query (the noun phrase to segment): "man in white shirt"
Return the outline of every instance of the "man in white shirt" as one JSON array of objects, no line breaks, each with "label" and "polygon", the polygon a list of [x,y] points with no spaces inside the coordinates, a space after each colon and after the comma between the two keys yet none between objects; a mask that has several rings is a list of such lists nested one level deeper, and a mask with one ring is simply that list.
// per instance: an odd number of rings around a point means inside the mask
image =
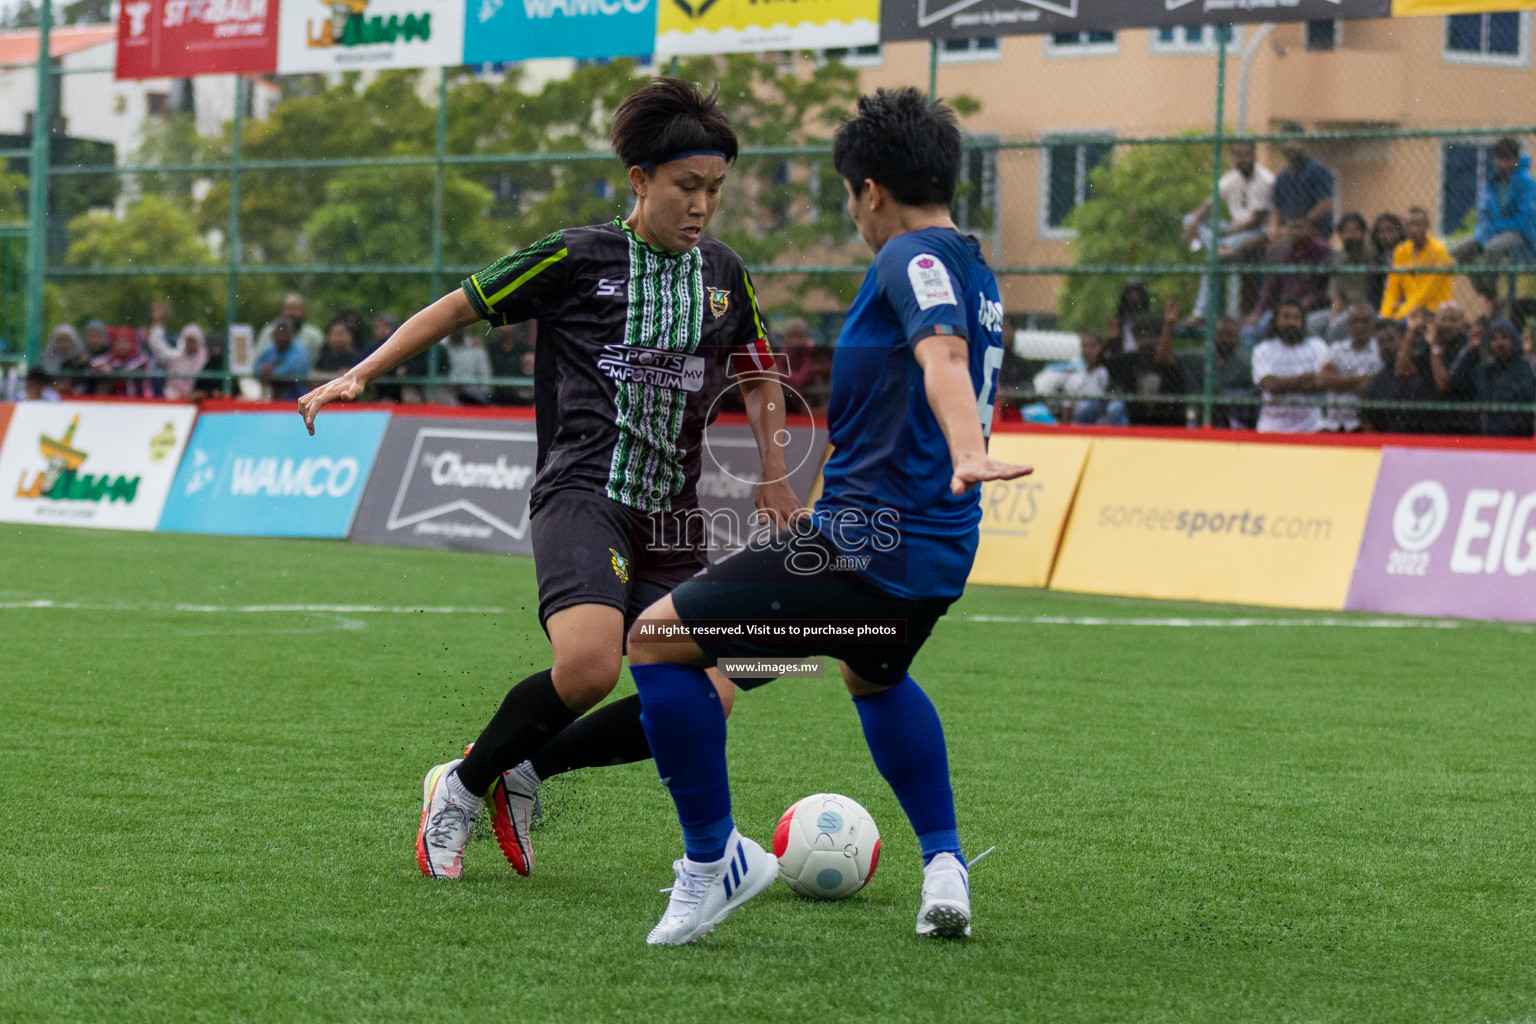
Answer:
[{"label": "man in white shirt", "polygon": [[1324,430],[1354,433],[1361,429],[1359,414],[1360,392],[1384,366],[1374,336],[1377,319],[1375,309],[1367,305],[1356,305],[1350,309],[1347,321],[1350,338],[1330,344],[1327,362],[1318,376],[1330,394],[1325,416]]},{"label": "man in white shirt", "polygon": [[[1219,180],[1219,194],[1227,207],[1229,218],[1218,226],[1219,254],[1223,259],[1231,259],[1240,255],[1261,255],[1265,246],[1265,228],[1273,203],[1274,174],[1256,163],[1256,152],[1253,142],[1237,141],[1231,147],[1232,168]],[[1210,212],[1211,200],[1207,200],[1185,219],[1185,241],[1192,244],[1198,236],[1209,242],[1210,230],[1201,230]]]},{"label": "man in white shirt", "polygon": [[[1207,199],[1194,211],[1184,217],[1185,241],[1193,252],[1212,244],[1217,245],[1220,258],[1225,261],[1255,262],[1261,260],[1269,243],[1267,225],[1273,205],[1274,174],[1256,163],[1256,147],[1251,141],[1237,141],[1231,145],[1232,168],[1220,179],[1218,191],[1227,208],[1229,219],[1218,224],[1214,230],[1208,222],[1212,200]],[[1194,309],[1196,316],[1207,314],[1209,281],[1207,275],[1201,279],[1200,291]]]},{"label": "man in white shirt", "polygon": [[1321,373],[1328,360],[1329,347],[1322,339],[1306,336],[1304,311],[1299,303],[1284,300],[1277,308],[1273,323],[1275,336],[1256,346],[1251,357],[1254,383],[1263,391],[1264,402],[1257,425],[1258,432],[1311,433],[1323,430],[1325,421],[1323,411],[1319,406],[1289,402],[1286,396],[1307,396],[1326,390],[1327,384]]}]

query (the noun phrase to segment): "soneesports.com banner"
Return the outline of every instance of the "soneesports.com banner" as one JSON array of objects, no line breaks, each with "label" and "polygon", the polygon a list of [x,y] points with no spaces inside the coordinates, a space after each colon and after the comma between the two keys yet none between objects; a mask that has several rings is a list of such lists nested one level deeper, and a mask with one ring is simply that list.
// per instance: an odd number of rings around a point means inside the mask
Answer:
[{"label": "soneesports.com banner", "polygon": [[1272,21],[1289,22],[1316,19],[1383,18],[1393,14],[1391,0],[1148,0],[883,0],[879,13],[881,42],[999,35],[1059,33],[1151,27]]},{"label": "soneesports.com banner", "polygon": [[1015,480],[982,484],[980,542],[968,582],[1042,588],[1048,584],[1061,537],[1093,440],[1082,435],[993,434],[988,451],[998,459],[1034,467],[1031,475]]},{"label": "soneesports.com banner", "polygon": [[1277,444],[1097,438],[1090,453],[1051,582],[1052,589],[1132,596],[1342,610],[1365,524],[1381,454],[1378,450]]},{"label": "soneesports.com banner", "polygon": [[159,519],[196,415],[194,405],[121,403],[26,402],[15,407],[0,453],[0,521],[152,531]]},{"label": "soneesports.com banner", "polygon": [[656,51],[658,55],[714,54],[718,53],[856,47],[880,42],[880,0],[666,0],[662,0],[657,20]]},{"label": "soneesports.com banner", "polygon": [[1536,622],[1536,454],[1404,449],[1385,450],[1346,606],[1351,610]]},{"label": "soneesports.com banner", "polygon": [[327,413],[317,419],[315,436],[309,436],[297,412],[208,413],[202,416],[175,479],[158,528],[165,531],[225,535],[346,538],[390,416],[387,412],[348,412]]}]

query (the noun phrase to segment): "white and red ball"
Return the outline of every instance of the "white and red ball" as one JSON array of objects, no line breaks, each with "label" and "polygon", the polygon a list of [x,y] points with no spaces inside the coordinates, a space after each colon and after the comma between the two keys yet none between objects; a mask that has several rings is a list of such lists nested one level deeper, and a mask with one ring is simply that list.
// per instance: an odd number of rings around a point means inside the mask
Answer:
[{"label": "white and red ball", "polygon": [[868,812],[854,800],[839,794],[818,794],[802,798],[783,813],[773,833],[773,852],[778,859],[781,880],[802,897],[825,900],[842,900],[862,888],[874,874],[879,860],[880,840],[878,829]]}]

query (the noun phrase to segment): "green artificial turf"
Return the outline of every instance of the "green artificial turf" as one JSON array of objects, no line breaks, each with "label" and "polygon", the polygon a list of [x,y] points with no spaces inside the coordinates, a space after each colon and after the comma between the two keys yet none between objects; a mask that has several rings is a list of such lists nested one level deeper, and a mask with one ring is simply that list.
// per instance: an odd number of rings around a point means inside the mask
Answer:
[{"label": "green artificial turf", "polygon": [[[921,871],[914,838],[865,751],[854,711],[834,681],[785,681],[740,697],[729,729],[736,816],[744,831],[765,841],[783,807],[811,791],[842,791],[864,803],[884,831],[882,866],[868,889],[841,904],[808,904],[776,885],[693,948],[646,948],[681,840],[651,764],[573,774],[550,784],[533,877],[517,879],[491,840],[472,843],[461,883],[433,883],[418,875],[412,849],[423,772],[472,740],[511,682],[548,663],[527,559],[304,542],[129,534],[0,525],[0,603],[73,602],[81,608],[0,608],[0,1021],[827,1021],[1510,1022],[1536,1013],[1536,712],[1529,631],[1499,626],[1389,629],[1038,624],[1034,617],[1308,616],[976,587],[950,612],[913,668],[945,718],[963,838],[970,853],[998,846],[974,873],[975,937],[967,943],[921,941],[912,933]],[[269,604],[500,607],[504,613],[176,611],[176,604],[224,608]]]}]

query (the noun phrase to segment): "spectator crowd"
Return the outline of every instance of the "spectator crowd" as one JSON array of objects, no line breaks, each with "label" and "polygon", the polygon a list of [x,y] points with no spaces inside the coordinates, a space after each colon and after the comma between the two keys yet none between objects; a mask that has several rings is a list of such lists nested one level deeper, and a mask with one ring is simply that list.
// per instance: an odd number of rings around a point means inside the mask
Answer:
[{"label": "spectator crowd", "polygon": [[[1536,179],[1516,140],[1505,137],[1493,146],[1490,174],[1478,193],[1474,233],[1453,249],[1431,233],[1431,215],[1421,207],[1379,213],[1371,223],[1358,211],[1336,217],[1333,176],[1294,139],[1282,146],[1285,164],[1277,175],[1257,163],[1254,144],[1240,140],[1231,147],[1231,167],[1218,182],[1225,218],[1207,202],[1184,217],[1185,242],[1196,252],[1214,245],[1219,262],[1232,265],[1238,283],[1214,329],[1213,394],[1226,401],[1212,411],[1216,426],[1267,432],[1349,432],[1452,433],[1531,437],[1536,427],[1532,411],[1474,411],[1423,407],[1433,402],[1504,403],[1536,407],[1536,302],[1499,296],[1500,264],[1536,262]],[[1166,301],[1159,317],[1145,284],[1129,281],[1104,331],[1082,334],[1080,360],[1047,368],[1034,378],[1033,418],[1091,425],[1175,425],[1196,422],[1201,410],[1187,399],[1205,391],[1206,351],[1177,351],[1178,336],[1203,337],[1214,290],[1222,283],[1203,277],[1194,315],[1181,320],[1176,302]],[[1452,266],[1473,267],[1468,279],[1484,307],[1472,318],[1453,298]],[[1239,273],[1241,264],[1265,264],[1274,269],[1261,275]]]},{"label": "spectator crowd", "polygon": [[[1219,180],[1219,205],[1208,201],[1183,217],[1184,240],[1196,253],[1211,247],[1231,274],[1203,276],[1194,312],[1186,318],[1172,299],[1158,305],[1143,282],[1130,280],[1104,330],[1079,336],[1079,358],[1030,375],[1011,350],[1000,373],[1003,415],[1087,425],[1195,425],[1202,415],[1190,397],[1203,395],[1210,374],[1216,426],[1272,432],[1362,431],[1532,436],[1532,411],[1470,411],[1425,407],[1426,402],[1503,403],[1536,407],[1536,301],[1499,297],[1501,264],[1536,262],[1536,181],[1516,139],[1502,138],[1492,148],[1490,173],[1478,192],[1474,232],[1453,248],[1432,234],[1430,213],[1418,206],[1397,212],[1335,214],[1336,182],[1298,139],[1285,141],[1278,174],[1259,164],[1253,142],[1233,143],[1230,168]],[[339,310],[322,329],[307,318],[304,297],[292,293],[257,335],[250,365],[231,363],[228,339],[188,322],[173,331],[165,302],[151,303],[142,326],[59,325],[26,378],[26,397],[45,400],[87,395],[195,400],[224,394],[233,381],[242,396],[287,401],[351,368],[390,338],[400,323],[392,314]],[[365,399],[382,402],[493,405],[532,404],[537,324],[495,328],[483,338],[461,331],[374,383]],[[830,390],[831,348],[816,344],[804,319],[789,318],[776,338],[793,411],[823,411]],[[1453,298],[1452,266],[1463,266],[1484,307],[1471,317]],[[1220,305],[1230,314],[1216,320],[1213,349],[1177,343],[1206,337],[1205,314]],[[1224,277],[1235,283],[1224,303],[1212,300]],[[1008,402],[1007,394],[1033,391],[1034,404]],[[1247,264],[1269,265],[1264,274],[1244,272]]]}]

